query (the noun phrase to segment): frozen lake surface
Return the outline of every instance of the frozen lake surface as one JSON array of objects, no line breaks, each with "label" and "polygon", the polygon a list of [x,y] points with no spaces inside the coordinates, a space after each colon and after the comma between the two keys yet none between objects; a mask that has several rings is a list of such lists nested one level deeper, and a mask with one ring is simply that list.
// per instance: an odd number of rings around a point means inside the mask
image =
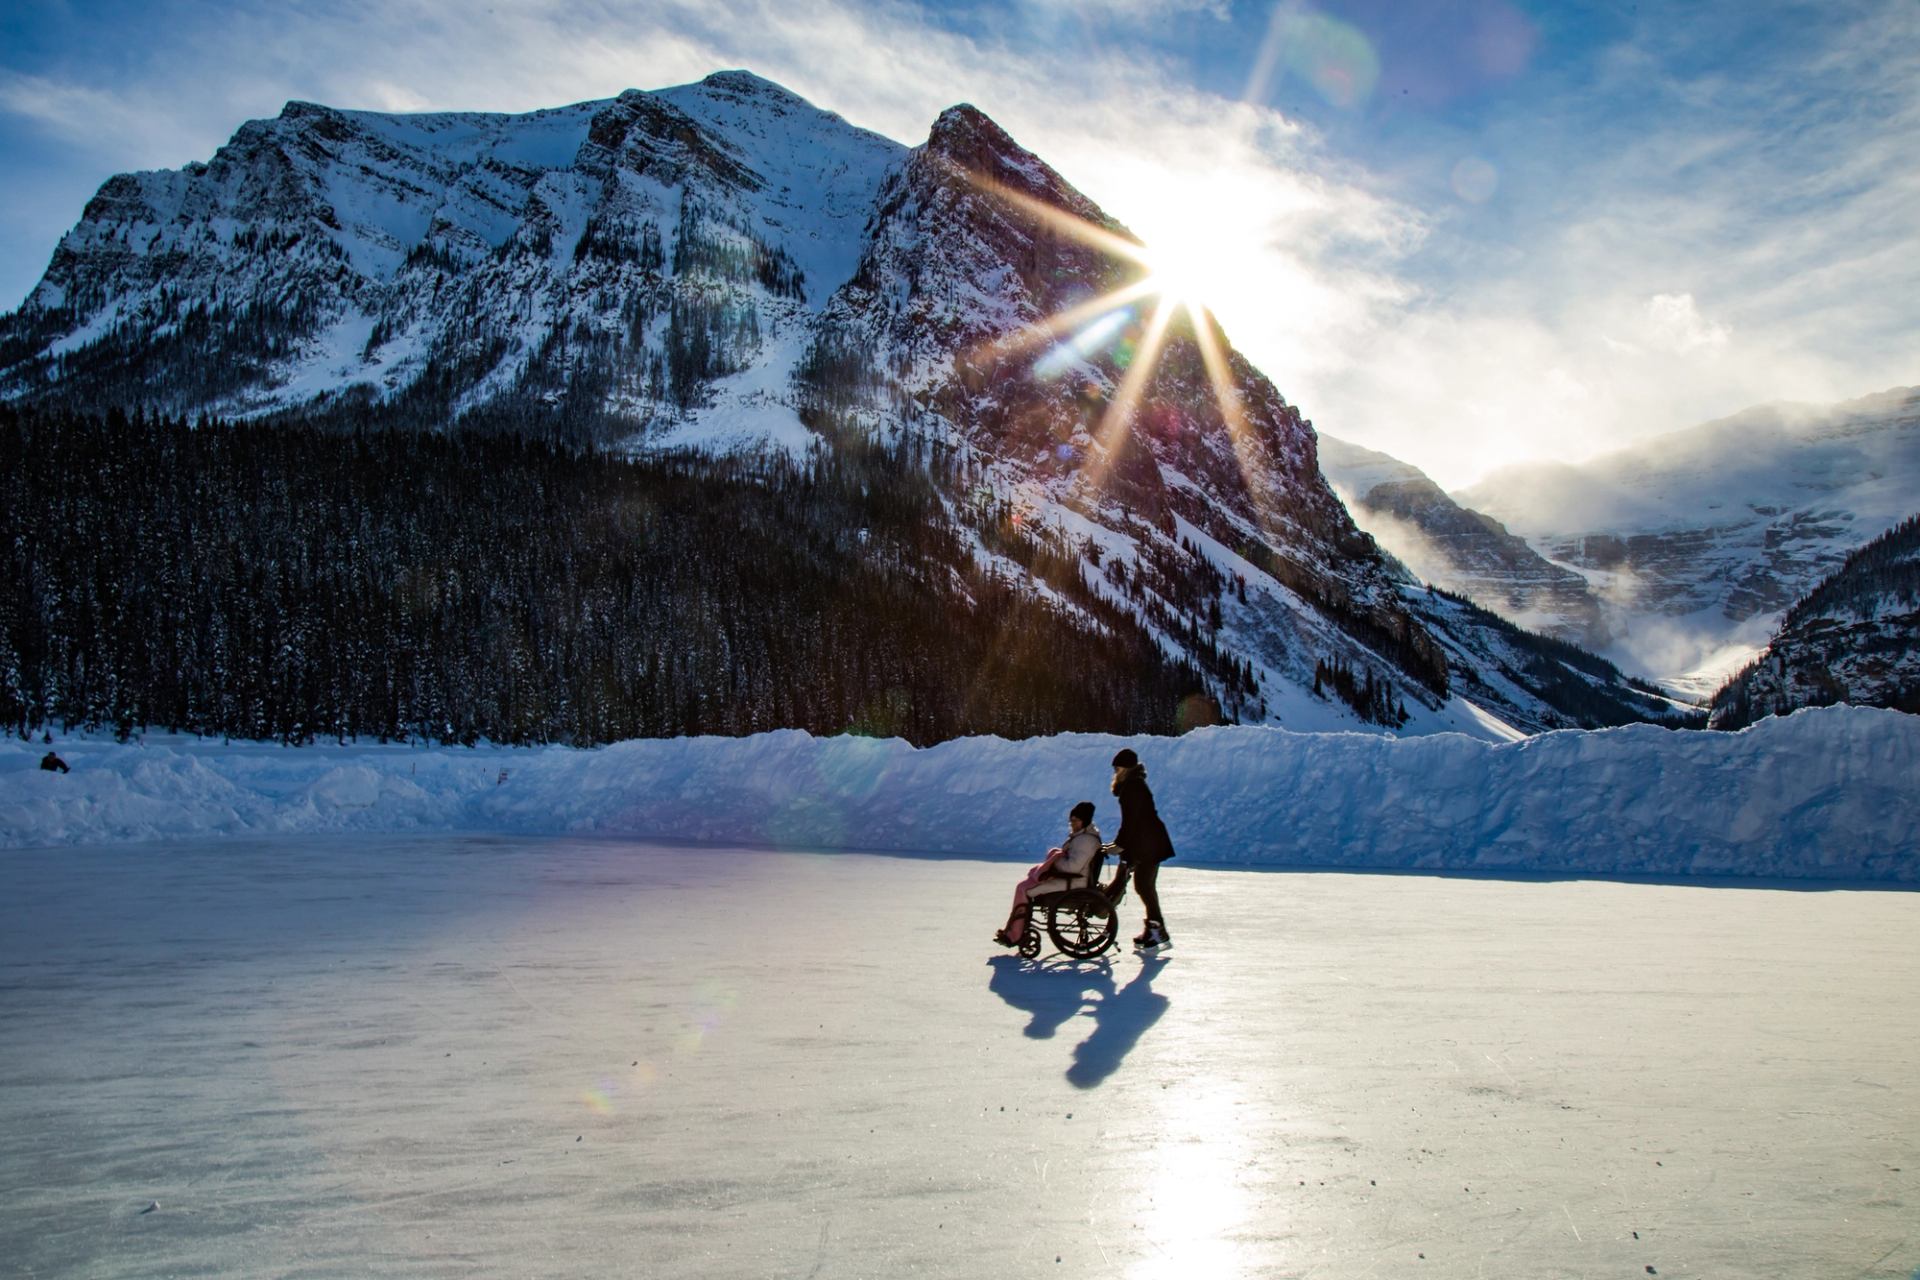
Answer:
[{"label": "frozen lake surface", "polygon": [[1003,862],[509,838],[307,838],[5,854],[0,910],[0,1272],[25,1276],[969,1276],[1910,1277],[1920,1266],[1920,894],[1897,892],[1244,871],[1170,864],[1161,885],[1178,946],[1166,960],[1026,966],[988,944],[1019,868]]}]

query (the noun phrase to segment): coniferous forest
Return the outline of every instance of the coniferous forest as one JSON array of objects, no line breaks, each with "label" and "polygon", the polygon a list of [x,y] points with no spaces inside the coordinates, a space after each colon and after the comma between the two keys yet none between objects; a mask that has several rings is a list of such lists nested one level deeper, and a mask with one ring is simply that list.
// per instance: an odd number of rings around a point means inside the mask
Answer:
[{"label": "coniferous forest", "polygon": [[1198,671],[1170,663],[1140,630],[1095,610],[1053,605],[977,567],[940,511],[939,489],[904,448],[820,451],[809,460],[675,456],[629,460],[503,434],[327,429],[281,421],[269,426],[0,407],[0,518],[6,567],[0,589],[0,722],[13,731],[153,728],[296,743],[330,739],[600,743],[629,737],[745,733],[781,727],[898,735],[920,744],[963,734],[1170,730],[1182,698],[1203,687]]}]

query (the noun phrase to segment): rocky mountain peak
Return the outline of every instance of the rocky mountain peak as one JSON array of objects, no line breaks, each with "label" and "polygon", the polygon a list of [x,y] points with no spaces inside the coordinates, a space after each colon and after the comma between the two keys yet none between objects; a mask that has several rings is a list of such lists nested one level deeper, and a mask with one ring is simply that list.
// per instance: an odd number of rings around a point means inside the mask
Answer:
[{"label": "rocky mountain peak", "polygon": [[705,131],[692,116],[658,95],[628,89],[594,116],[577,165],[606,181],[617,167],[667,185],[714,183],[748,192],[761,189],[765,181],[722,140]]},{"label": "rocky mountain peak", "polygon": [[303,100],[293,99],[286,102],[277,118],[287,121],[297,121],[313,119],[338,119],[343,114],[338,110],[329,106]]},{"label": "rocky mountain peak", "polygon": [[717,95],[725,95],[741,100],[778,108],[819,110],[804,98],[785,87],[745,69],[731,69],[712,73],[700,80],[699,85]]},{"label": "rocky mountain peak", "polygon": [[1007,191],[1033,199],[1138,244],[1138,240],[1078,191],[1041,158],[1018,143],[996,121],[969,103],[949,107],[936,119],[921,154],[953,170],[975,187]]}]

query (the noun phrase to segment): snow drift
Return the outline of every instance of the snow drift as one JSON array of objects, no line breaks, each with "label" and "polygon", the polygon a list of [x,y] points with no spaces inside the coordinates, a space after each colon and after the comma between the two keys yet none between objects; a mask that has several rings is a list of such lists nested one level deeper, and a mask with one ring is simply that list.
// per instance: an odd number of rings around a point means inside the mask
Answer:
[{"label": "snow drift", "polygon": [[1106,787],[1109,758],[1123,741],[1141,751],[1182,858],[1225,864],[1920,881],[1919,719],[1895,712],[1837,706],[1771,719],[1738,734],[1672,731],[1643,725],[1597,732],[1564,731],[1496,745],[1453,734],[1401,740],[1358,734],[1301,734],[1263,727],[1216,727],[1165,740],[1076,735],[1020,741],[970,737],[919,750],[902,741],[784,731],[751,737],[629,741],[591,750],[374,746],[287,748],[168,739],[163,746],[78,742],[62,748],[74,772],[62,776],[37,770],[41,746],[14,742],[0,748],[0,845],[23,846],[294,832],[456,831],[595,834],[813,848],[1030,855],[1056,840],[1072,802],[1092,798],[1110,835],[1119,815]]}]

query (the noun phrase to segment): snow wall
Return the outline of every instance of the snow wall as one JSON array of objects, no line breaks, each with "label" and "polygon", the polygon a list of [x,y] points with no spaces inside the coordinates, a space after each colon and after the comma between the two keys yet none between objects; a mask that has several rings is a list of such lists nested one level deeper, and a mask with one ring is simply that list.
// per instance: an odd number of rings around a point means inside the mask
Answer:
[{"label": "snow wall", "polygon": [[1920,716],[1844,707],[1802,711],[1732,735],[1637,726],[1597,732],[1559,732],[1496,745],[1453,734],[1407,739],[1241,727],[1205,728],[1174,739],[1074,735],[1019,741],[972,737],[918,750],[901,741],[777,732],[752,737],[630,741],[595,749],[366,746],[288,748],[170,738],[139,745],[84,740],[61,744],[71,775],[39,771],[42,746],[14,741],[0,748],[0,846],[26,846],[328,831],[562,833],[682,839],[779,847],[1034,855],[1059,839],[1071,804],[1090,798],[1109,837],[1118,825],[1107,762],[1122,744],[1139,750],[1180,855],[1195,862],[1315,867],[1757,876],[1920,883]]}]

